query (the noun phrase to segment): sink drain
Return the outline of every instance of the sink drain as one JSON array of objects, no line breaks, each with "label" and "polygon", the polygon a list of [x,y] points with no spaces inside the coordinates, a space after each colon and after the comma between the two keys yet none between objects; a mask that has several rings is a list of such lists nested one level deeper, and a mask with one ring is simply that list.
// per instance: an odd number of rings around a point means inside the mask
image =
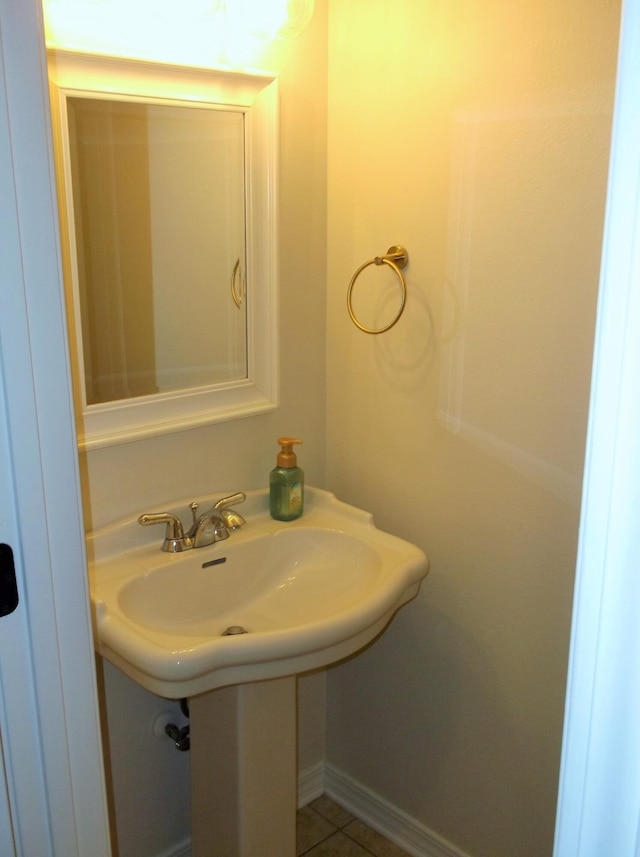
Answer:
[{"label": "sink drain", "polygon": [[249,633],[243,626],[237,625],[233,625],[226,628],[226,629],[222,634],[222,636],[228,636],[239,635]]}]

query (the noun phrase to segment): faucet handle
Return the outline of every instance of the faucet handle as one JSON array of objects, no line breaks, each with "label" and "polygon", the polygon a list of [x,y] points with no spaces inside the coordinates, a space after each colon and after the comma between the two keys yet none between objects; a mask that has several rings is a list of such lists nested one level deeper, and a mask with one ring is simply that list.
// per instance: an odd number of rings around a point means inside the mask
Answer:
[{"label": "faucet handle", "polygon": [[232,530],[238,529],[247,522],[244,517],[234,510],[230,509],[222,509],[221,515],[227,529]]},{"label": "faucet handle", "polygon": [[243,492],[238,492],[221,499],[216,502],[213,507],[216,512],[235,504],[244,502],[246,498],[246,494]]},{"label": "faucet handle", "polygon": [[166,552],[177,553],[189,549],[193,546],[190,538],[184,536],[182,524],[180,520],[174,515],[165,511],[164,513],[148,513],[141,515],[138,519],[139,524],[145,526],[164,523],[166,524],[165,538],[161,549]]},{"label": "faucet handle", "polygon": [[246,523],[243,516],[228,507],[234,504],[244,502],[246,496],[243,491],[234,494],[217,501],[213,507],[214,511],[219,511],[227,528],[233,530],[237,529]]}]

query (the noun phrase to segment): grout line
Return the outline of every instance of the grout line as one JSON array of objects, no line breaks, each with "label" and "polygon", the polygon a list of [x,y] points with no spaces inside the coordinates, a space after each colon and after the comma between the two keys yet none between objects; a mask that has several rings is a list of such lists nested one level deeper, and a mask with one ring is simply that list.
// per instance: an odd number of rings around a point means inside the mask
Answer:
[{"label": "grout line", "polygon": [[[350,835],[347,829],[348,825],[345,825],[341,832],[351,841],[357,845],[365,852],[373,857],[380,857],[376,853],[372,851],[366,846],[361,842]],[[374,830],[362,822],[361,822],[369,830]],[[406,852],[402,852],[403,857],[405,857]],[[407,854],[406,857],[410,857]]]},{"label": "grout line", "polygon": [[[297,857],[303,857],[310,854],[316,848],[326,842],[337,833],[341,833],[365,852],[372,857],[378,857],[378,855],[352,836],[347,829],[353,822],[357,820],[355,816],[345,822],[340,826],[331,821],[324,815],[313,808],[309,807],[317,816],[327,822],[332,828],[331,832],[326,836],[316,842],[311,847],[300,853]],[[374,830],[363,822],[359,822],[370,830]],[[410,857],[407,853],[406,857]]]},{"label": "grout line", "polygon": [[314,849],[332,837],[338,830],[338,828],[324,816],[312,807],[308,807],[313,813],[326,822],[333,828],[328,835],[319,840],[306,850],[300,853],[297,857],[304,857],[304,855],[310,854]]},{"label": "grout line", "polygon": [[299,854],[298,857],[304,857],[312,852],[316,848],[327,841],[339,830],[335,829],[325,837],[317,842],[310,848]]},{"label": "grout line", "polygon": [[356,840],[347,833],[346,830],[342,830],[343,834],[351,841],[358,845],[361,849],[372,857],[376,857],[375,853],[370,851],[366,846]]}]

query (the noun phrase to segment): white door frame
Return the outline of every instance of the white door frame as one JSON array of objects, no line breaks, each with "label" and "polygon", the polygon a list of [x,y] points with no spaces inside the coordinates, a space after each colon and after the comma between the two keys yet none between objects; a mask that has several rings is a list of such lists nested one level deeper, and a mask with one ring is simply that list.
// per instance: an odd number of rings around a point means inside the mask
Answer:
[{"label": "white door frame", "polygon": [[[13,493],[14,508],[0,512],[18,561],[20,603],[15,613],[1,620],[6,639],[12,625],[11,643],[0,650],[0,687],[2,740],[14,834],[20,857],[55,855],[66,857],[107,857],[110,853],[79,487],[77,452],[70,385],[51,144],[42,13],[39,0],[0,0],[0,57],[3,91],[0,100],[0,210],[2,262],[0,266],[0,342],[5,402],[0,401],[0,413],[6,409],[7,443],[0,437],[0,455],[9,454],[11,466],[9,493]],[[36,827],[41,838],[36,847],[29,838]]]},{"label": "white door frame", "polygon": [[575,596],[563,750],[554,857],[637,857],[640,853],[640,309],[640,0],[625,0],[623,12],[598,313]]}]

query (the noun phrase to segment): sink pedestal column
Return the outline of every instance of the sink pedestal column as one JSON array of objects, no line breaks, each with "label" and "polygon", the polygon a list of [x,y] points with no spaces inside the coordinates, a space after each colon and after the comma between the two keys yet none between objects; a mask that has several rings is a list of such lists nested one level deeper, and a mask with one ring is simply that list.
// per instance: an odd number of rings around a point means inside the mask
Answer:
[{"label": "sink pedestal column", "polygon": [[297,790],[296,745],[296,678],[288,677],[279,679],[223,688],[190,699],[191,792],[192,810],[192,857],[295,857]]}]

